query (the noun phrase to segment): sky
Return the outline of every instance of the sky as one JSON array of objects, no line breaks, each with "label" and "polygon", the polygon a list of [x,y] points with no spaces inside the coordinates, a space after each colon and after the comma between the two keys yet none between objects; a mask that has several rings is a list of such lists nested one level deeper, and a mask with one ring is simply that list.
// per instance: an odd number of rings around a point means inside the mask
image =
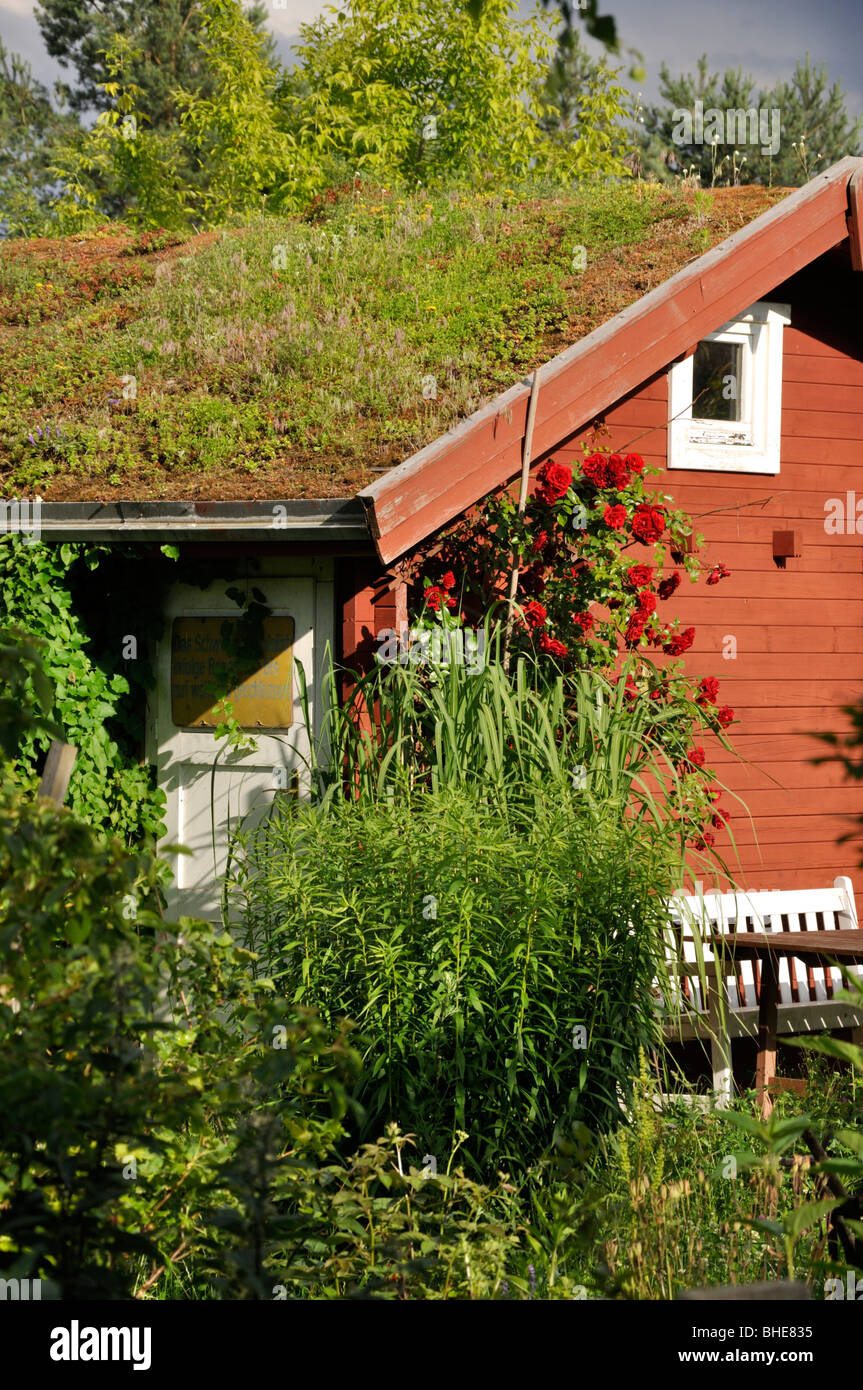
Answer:
[{"label": "sky", "polygon": [[[796,60],[808,51],[814,61],[826,63],[832,80],[840,79],[847,93],[849,112],[855,116],[863,113],[863,0],[601,0],[601,10],[615,16],[621,41],[641,51],[648,74],[641,86],[647,100],[658,96],[658,70],[664,59],[673,73],[694,71],[698,56],[706,51],[713,70],[741,67],[765,87],[792,74]],[[8,49],[22,54],[30,63],[35,75],[49,86],[64,72],[44,51],[31,0],[0,0],[0,36]],[[283,59],[290,61],[291,45],[300,25],[320,15],[326,7],[317,0],[269,0],[269,22]],[[520,0],[519,9],[524,15],[533,7],[529,0]]]}]

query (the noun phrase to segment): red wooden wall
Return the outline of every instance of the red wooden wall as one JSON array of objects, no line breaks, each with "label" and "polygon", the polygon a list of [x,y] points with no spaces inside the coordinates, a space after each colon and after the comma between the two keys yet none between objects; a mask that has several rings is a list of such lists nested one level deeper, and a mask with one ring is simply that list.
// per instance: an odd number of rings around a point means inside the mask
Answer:
[{"label": "red wooden wall", "polygon": [[[733,574],[714,587],[684,581],[674,598],[660,608],[696,629],[696,641],[686,660],[688,672],[721,678],[720,703],[731,704],[739,717],[730,734],[746,765],[733,759],[709,735],[705,742],[708,764],[747,802],[755,830],[727,792],[723,795],[742,860],[738,876],[752,888],[817,887],[846,872],[863,888],[863,839],[837,844],[854,826],[848,817],[863,814],[863,784],[849,782],[837,765],[812,766],[810,760],[826,750],[811,735],[848,727],[840,707],[863,696],[863,534],[827,535],[824,504],[852,489],[863,502],[863,280],[838,253],[831,253],[764,298],[792,304],[792,324],[784,329],[781,471],[775,476],[666,469],[667,373],[658,375],[606,413],[610,447],[622,453],[634,448],[663,472],[650,480],[691,516],[706,540],[701,554],[708,565],[723,561]],[[773,559],[773,531],[798,530],[802,554],[779,567]],[[562,462],[582,455],[572,440],[550,456]],[[737,658],[723,659],[723,642],[729,634],[737,639]],[[717,849],[730,850],[729,835],[717,833]]]}]

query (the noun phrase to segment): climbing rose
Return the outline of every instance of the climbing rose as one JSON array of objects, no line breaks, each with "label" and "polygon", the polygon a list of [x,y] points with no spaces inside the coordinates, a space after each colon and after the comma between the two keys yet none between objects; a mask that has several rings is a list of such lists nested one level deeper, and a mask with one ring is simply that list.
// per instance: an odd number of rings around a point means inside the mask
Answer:
[{"label": "climbing rose", "polygon": [[454,596],[448,594],[442,589],[436,586],[432,586],[425,591],[425,600],[428,607],[435,612],[439,611],[443,601],[450,610],[456,606],[456,600]]},{"label": "climbing rose", "polygon": [[705,752],[703,746],[695,746],[688,752],[687,757],[688,763],[698,767],[703,766],[705,759]]},{"label": "climbing rose", "polygon": [[455,577],[453,571],[447,571],[440,580],[440,587],[445,590],[451,590],[455,585]]},{"label": "climbing rose", "polygon": [[645,618],[636,612],[630,619],[627,625],[625,636],[626,644],[632,646],[637,645],[644,633],[646,622]]},{"label": "climbing rose", "polygon": [[626,584],[630,587],[637,589],[643,588],[651,582],[653,575],[653,567],[642,564],[637,564],[630,567],[626,573]]},{"label": "climbing rose", "polygon": [[703,678],[699,686],[699,692],[697,698],[698,704],[715,704],[719,688],[719,683],[718,678]]},{"label": "climbing rose", "polygon": [[704,831],[703,834],[692,842],[695,848],[699,850],[703,850],[713,846],[715,843],[715,837],[711,831]]},{"label": "climbing rose", "polygon": [[660,599],[665,600],[670,599],[680,585],[681,579],[679,573],[675,573],[661,581],[658,587],[658,594]]},{"label": "climbing rose", "polygon": [[532,600],[524,606],[524,613],[525,619],[529,626],[533,628],[539,627],[546,621],[547,615],[547,611],[543,605],[536,600]]},{"label": "climbing rose", "polygon": [[632,519],[631,527],[633,536],[646,544],[656,541],[660,538],[665,528],[665,517],[662,509],[646,505],[640,505],[636,509]]},{"label": "climbing rose", "polygon": [[724,564],[720,564],[713,568],[706,581],[708,585],[715,585],[723,578],[730,577],[731,572]]},{"label": "climbing rose", "polygon": [[593,454],[584,460],[582,467],[583,476],[599,488],[607,487],[609,480],[607,462],[601,454]]},{"label": "climbing rose", "polygon": [[539,553],[548,543],[548,535],[547,531],[543,530],[538,533],[532,548],[534,553]]},{"label": "climbing rose", "polygon": [[681,632],[673,635],[665,645],[664,650],[669,654],[673,656],[679,656],[693,645],[695,635],[695,631],[694,627],[690,627]]},{"label": "climbing rose", "polygon": [[715,829],[722,829],[731,818],[731,814],[726,810],[719,808],[711,818],[711,823]]},{"label": "climbing rose", "polygon": [[613,454],[608,458],[607,473],[611,485],[616,489],[620,490],[626,487],[630,481],[630,476],[623,459],[619,455]]},{"label": "climbing rose", "polygon": [[573,618],[574,624],[580,627],[585,635],[591,634],[595,625],[595,620],[592,614],[585,612],[576,613]]},{"label": "climbing rose", "polygon": [[654,613],[656,608],[656,598],[654,594],[648,590],[641,590],[638,596],[638,612],[643,616],[648,616]]},{"label": "climbing rose", "polygon": [[546,654],[557,656],[564,656],[568,653],[565,644],[543,632],[539,639],[539,646],[541,651]]},{"label": "climbing rose", "polygon": [[626,455],[623,460],[624,465],[631,473],[642,474],[645,465],[643,458],[636,454],[632,453]]},{"label": "climbing rose", "polygon": [[539,470],[537,494],[544,503],[552,504],[564,496],[572,483],[572,471],[568,466],[548,462]]},{"label": "climbing rose", "polygon": [[735,717],[735,713],[733,709],[727,705],[717,709],[716,716],[719,723],[723,728],[728,727],[733,721]]},{"label": "climbing rose", "polygon": [[604,521],[608,526],[617,531],[622,530],[626,520],[626,508],[619,504],[613,506],[607,505],[604,512]]}]

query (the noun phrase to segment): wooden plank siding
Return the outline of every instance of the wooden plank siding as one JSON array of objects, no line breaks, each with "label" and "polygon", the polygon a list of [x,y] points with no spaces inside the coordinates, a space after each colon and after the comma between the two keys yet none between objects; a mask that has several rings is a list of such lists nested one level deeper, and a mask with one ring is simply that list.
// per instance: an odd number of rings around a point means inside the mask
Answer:
[{"label": "wooden plank siding", "polygon": [[[863,697],[863,534],[828,535],[825,529],[825,503],[851,490],[863,502],[863,290],[847,259],[829,255],[762,297],[791,304],[793,322],[784,330],[781,465],[778,476],[666,469],[668,371],[657,373],[600,417],[610,432],[602,445],[622,453],[636,448],[660,473],[650,481],[693,518],[695,530],[706,536],[701,554],[708,565],[724,562],[733,573],[714,587],[684,581],[672,601],[659,607],[697,629],[695,643],[686,657],[686,669],[694,676],[716,675],[721,681],[720,702],[732,705],[739,717],[730,734],[742,761],[706,738],[707,761],[727,788],[721,803],[733,813],[732,828],[740,859],[738,874],[750,889],[786,889],[827,885],[841,872],[857,881],[863,838],[840,844],[863,812],[863,785],[848,781],[836,764],[813,765],[827,751],[814,734],[848,729],[841,707]],[[773,531],[798,530],[802,554],[780,566],[773,560]],[[564,463],[579,460],[588,430],[546,455]],[[736,659],[722,657],[728,635],[737,639]],[[734,802],[733,793],[744,799],[755,825]],[[651,558],[648,551],[633,546],[633,560]],[[716,846],[726,849],[730,837],[718,832]]]}]

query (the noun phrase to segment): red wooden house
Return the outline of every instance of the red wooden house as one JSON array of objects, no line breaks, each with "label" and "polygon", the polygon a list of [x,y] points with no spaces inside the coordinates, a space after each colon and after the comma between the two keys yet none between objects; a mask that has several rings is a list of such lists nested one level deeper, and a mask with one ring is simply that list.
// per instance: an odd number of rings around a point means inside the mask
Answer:
[{"label": "red wooden house", "polygon": [[[703,555],[732,570],[720,591],[681,588],[675,609],[698,634],[686,664],[695,675],[718,675],[740,721],[733,739],[746,764],[719,755],[722,776],[750,807],[755,830],[740,816],[734,824],[747,888],[817,887],[856,869],[857,849],[838,843],[852,814],[863,813],[863,789],[845,782],[838,768],[811,763],[820,750],[812,734],[845,727],[841,708],[863,694],[863,520],[857,528],[857,491],[863,511],[863,161],[849,157],[695,259],[681,253],[682,270],[541,366],[531,465],[572,460],[597,422],[607,426],[615,450],[634,448],[662,471],[656,486],[690,515],[705,538]],[[349,668],[369,660],[379,632],[405,622],[407,597],[399,563],[490,492],[515,480],[520,470],[530,387],[524,380],[358,492],[320,501],[45,502],[42,518],[43,537],[179,543],[189,552],[262,557],[261,584],[307,670],[321,671],[326,643]],[[203,911],[212,871],[209,804],[197,806],[191,789],[213,757],[193,728],[176,659],[229,604],[217,589],[176,595],[168,616],[200,627],[175,630],[150,718],[150,748],[169,794],[169,839],[201,844],[201,868],[182,883],[186,908]],[[712,399],[709,411],[692,418],[694,387],[725,363],[742,385],[734,400]],[[266,780],[287,745],[284,737],[265,746],[256,765]],[[292,721],[282,711],[267,722],[282,732]]]}]

